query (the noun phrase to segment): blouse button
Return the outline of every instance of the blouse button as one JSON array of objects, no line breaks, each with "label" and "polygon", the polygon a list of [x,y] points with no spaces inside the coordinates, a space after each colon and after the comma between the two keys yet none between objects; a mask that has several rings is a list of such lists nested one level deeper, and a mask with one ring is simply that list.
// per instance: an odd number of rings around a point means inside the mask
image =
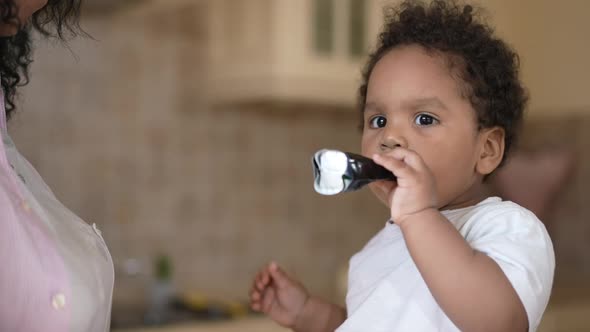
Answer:
[{"label": "blouse button", "polygon": [[62,293],[58,293],[52,297],[52,301],[51,303],[54,309],[57,310],[63,309],[63,308],[66,304],[66,298],[64,294]]}]

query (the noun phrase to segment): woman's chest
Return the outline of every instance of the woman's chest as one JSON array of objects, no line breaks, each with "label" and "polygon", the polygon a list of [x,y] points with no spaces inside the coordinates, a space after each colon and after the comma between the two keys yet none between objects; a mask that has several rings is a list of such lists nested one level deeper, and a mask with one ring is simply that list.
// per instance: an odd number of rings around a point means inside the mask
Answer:
[{"label": "woman's chest", "polygon": [[60,327],[70,331],[108,331],[114,275],[112,260],[100,233],[96,227],[89,226],[57,200],[34,169],[22,160],[20,154],[7,152],[10,170],[2,170],[7,174],[11,174],[16,180],[20,195],[13,206],[14,214],[5,220],[2,228],[11,230],[6,240],[11,244],[5,261],[9,272],[4,274],[2,284],[9,285],[3,294],[13,299],[11,305],[19,317],[10,319],[15,322],[20,322],[16,331],[44,331]]}]

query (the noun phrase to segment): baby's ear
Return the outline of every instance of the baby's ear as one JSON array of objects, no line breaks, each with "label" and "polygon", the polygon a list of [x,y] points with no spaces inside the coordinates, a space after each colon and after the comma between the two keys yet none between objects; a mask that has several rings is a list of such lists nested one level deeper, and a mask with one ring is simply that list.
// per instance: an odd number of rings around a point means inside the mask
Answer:
[{"label": "baby's ear", "polygon": [[505,132],[503,128],[499,127],[494,127],[492,128],[488,128],[482,129],[479,136],[480,140],[480,153],[476,165],[476,171],[482,175],[487,175],[493,172],[500,164],[504,156],[505,142]]}]

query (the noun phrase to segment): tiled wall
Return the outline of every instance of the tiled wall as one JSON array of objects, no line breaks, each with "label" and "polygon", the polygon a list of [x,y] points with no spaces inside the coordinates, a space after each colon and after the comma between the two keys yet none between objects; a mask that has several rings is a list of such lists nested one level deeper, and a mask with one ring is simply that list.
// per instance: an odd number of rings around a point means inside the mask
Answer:
[{"label": "tiled wall", "polygon": [[[101,21],[88,21],[85,26],[97,40],[77,40],[70,44],[71,51],[58,45],[39,44],[31,85],[25,88],[23,109],[11,120],[11,132],[21,150],[37,168],[61,200],[88,222],[96,222],[102,230],[117,266],[115,301],[130,301],[144,297],[144,281],[125,276],[123,266],[127,258],[149,259],[160,253],[169,254],[173,261],[175,286],[181,290],[200,291],[218,296],[245,299],[253,276],[262,265],[274,258],[302,279],[311,289],[329,297],[336,296],[334,280],[352,253],[358,250],[385,222],[387,211],[367,192],[324,198],[313,191],[311,157],[316,150],[327,147],[358,151],[359,137],[354,111],[328,109],[311,105],[230,107],[211,107],[204,102],[199,87],[206,82],[206,70],[202,61],[204,42],[199,40],[200,30],[178,34],[183,22],[166,22],[166,15],[142,18],[127,17]],[[188,20],[197,13],[186,12],[182,15]]]},{"label": "tiled wall", "polygon": [[590,110],[582,111],[571,111],[560,109],[555,109],[553,114],[529,119],[525,126],[522,142],[522,147],[530,151],[562,149],[573,154],[574,166],[566,181],[562,185],[556,199],[549,208],[549,214],[545,220],[553,240],[556,253],[557,265],[557,279],[564,282],[573,281],[582,281],[587,284],[590,276],[590,207],[588,203],[590,179],[590,152],[587,147],[590,140],[590,133],[587,128],[590,124]]}]

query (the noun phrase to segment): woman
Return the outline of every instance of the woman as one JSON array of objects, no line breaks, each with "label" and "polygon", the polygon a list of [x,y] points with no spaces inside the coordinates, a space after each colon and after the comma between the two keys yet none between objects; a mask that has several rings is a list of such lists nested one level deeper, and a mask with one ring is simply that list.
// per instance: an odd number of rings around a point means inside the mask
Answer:
[{"label": "woman", "polygon": [[112,261],[98,229],[85,223],[60,203],[35,170],[16,149],[7,132],[6,120],[15,109],[14,98],[17,87],[27,83],[31,52],[30,35],[33,29],[45,36],[56,36],[62,39],[79,31],[77,23],[80,9],[80,0],[0,0],[0,70],[2,93],[0,100],[0,130],[2,138],[0,145],[0,280],[0,331],[23,332],[47,331],[104,332],[109,330],[111,305],[114,275]]}]

